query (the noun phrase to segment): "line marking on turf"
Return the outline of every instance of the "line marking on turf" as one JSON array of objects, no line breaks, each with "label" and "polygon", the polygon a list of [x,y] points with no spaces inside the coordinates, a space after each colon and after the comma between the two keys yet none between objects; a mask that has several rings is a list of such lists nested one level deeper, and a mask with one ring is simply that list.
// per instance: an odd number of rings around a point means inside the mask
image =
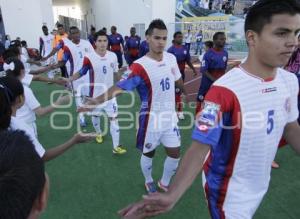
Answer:
[{"label": "line marking on turf", "polygon": [[186,85],[187,85],[191,83],[200,79],[201,77],[202,79],[202,75],[189,81],[183,84]]},{"label": "line marking on turf", "polygon": [[187,96],[196,95],[199,93],[190,93],[192,94],[187,94]]}]

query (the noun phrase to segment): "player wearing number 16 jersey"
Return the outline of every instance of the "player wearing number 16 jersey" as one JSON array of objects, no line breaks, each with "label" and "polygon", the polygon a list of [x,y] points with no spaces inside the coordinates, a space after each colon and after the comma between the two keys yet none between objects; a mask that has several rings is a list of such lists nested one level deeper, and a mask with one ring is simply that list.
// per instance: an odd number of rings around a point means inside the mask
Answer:
[{"label": "player wearing number 16 jersey", "polygon": [[164,51],[167,40],[167,28],[162,20],[155,20],[151,22],[148,31],[147,40],[149,43],[149,53],[134,62],[130,68],[131,72],[127,79],[120,81],[117,85],[112,87],[104,94],[89,101],[81,110],[88,110],[89,105],[96,105],[114,97],[126,91],[131,91],[136,89],[141,99],[141,106],[139,118],[139,127],[137,135],[137,148],[141,150],[142,154],[140,162],[141,167],[145,180],[145,184],[146,190],[150,193],[157,192],[156,185],[152,177],[152,162],[157,146],[161,144],[164,145],[167,155],[164,165],[162,179],[158,182],[158,186],[166,192],[171,179],[177,168],[180,155],[180,134],[177,124],[178,120],[175,108],[175,84],[182,88],[183,84],[175,56]]}]

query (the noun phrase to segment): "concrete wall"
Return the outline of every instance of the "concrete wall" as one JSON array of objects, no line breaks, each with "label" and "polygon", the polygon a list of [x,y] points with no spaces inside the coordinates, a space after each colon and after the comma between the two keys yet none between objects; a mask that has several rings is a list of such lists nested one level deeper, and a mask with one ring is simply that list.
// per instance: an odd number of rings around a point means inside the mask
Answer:
[{"label": "concrete wall", "polygon": [[54,24],[52,10],[52,1],[50,0],[0,0],[0,4],[2,12],[3,20],[5,28],[5,32],[11,36],[11,39],[15,39],[17,37],[21,37],[22,40],[26,40],[29,47],[38,47],[39,40],[38,42],[39,37],[42,33],[41,26],[46,23],[49,27],[49,28],[53,28]]}]

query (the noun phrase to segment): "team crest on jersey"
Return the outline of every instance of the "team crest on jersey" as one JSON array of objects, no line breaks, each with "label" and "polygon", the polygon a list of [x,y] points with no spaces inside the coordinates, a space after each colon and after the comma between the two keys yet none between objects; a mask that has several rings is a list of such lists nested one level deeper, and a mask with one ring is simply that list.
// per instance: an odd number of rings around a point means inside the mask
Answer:
[{"label": "team crest on jersey", "polygon": [[138,44],[138,41],[136,41],[136,44]]},{"label": "team crest on jersey", "polygon": [[150,149],[152,146],[152,144],[150,143],[148,143],[144,146],[148,149]]},{"label": "team crest on jersey", "polygon": [[225,55],[223,58],[224,63],[225,62],[227,61],[227,57]]},{"label": "team crest on jersey", "polygon": [[289,97],[285,100],[285,103],[284,107],[287,113],[290,113],[291,111],[291,99]]},{"label": "team crest on jersey", "polygon": [[220,105],[217,104],[212,102],[206,101],[204,101],[204,106],[197,120],[197,125],[199,130],[202,131],[206,131],[211,127],[217,126],[216,125],[218,121],[218,116],[220,112]]},{"label": "team crest on jersey", "polygon": [[120,40],[119,36],[118,38],[117,36],[117,40]]},{"label": "team crest on jersey", "polygon": [[89,50],[90,49],[86,48],[84,49],[87,54],[89,51]]},{"label": "team crest on jersey", "polygon": [[205,66],[206,62],[205,64],[205,60],[202,60],[201,65],[201,66]]},{"label": "team crest on jersey", "polygon": [[185,49],[184,52],[185,56],[187,53],[187,51]]},{"label": "team crest on jersey", "polygon": [[114,68],[114,63],[112,63],[110,64],[111,68]]}]

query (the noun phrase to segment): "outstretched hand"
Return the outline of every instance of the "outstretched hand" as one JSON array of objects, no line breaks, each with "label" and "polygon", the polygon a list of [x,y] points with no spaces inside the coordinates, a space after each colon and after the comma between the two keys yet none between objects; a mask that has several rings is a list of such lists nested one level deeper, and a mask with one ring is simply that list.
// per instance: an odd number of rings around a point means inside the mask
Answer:
[{"label": "outstretched hand", "polygon": [[171,210],[174,206],[176,202],[175,200],[170,197],[171,196],[166,193],[156,193],[144,196],[143,195],[143,200],[130,205],[119,211],[118,213],[122,218],[129,219],[140,219],[154,216],[165,213]]}]

